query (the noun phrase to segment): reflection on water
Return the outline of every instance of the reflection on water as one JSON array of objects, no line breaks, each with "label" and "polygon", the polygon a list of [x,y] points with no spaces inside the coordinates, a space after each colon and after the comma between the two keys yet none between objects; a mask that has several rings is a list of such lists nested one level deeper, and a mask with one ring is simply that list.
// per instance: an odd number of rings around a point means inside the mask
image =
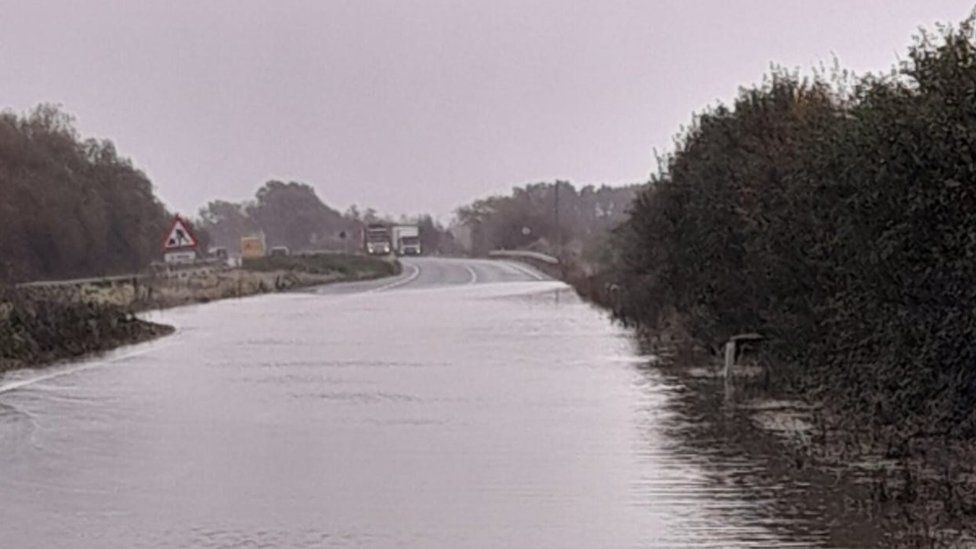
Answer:
[{"label": "reflection on water", "polygon": [[[755,428],[745,411],[735,410],[723,398],[723,384],[715,378],[687,376],[686,365],[659,364],[641,364],[640,369],[646,378],[645,389],[650,396],[664,391],[667,395],[666,412],[648,409],[644,422],[647,432],[665,434],[671,442],[664,453],[647,460],[697,470],[701,476],[697,484],[685,487],[686,492],[700,491],[700,502],[707,515],[707,528],[714,541],[730,536],[725,545],[739,545],[750,542],[760,546],[882,547],[886,546],[884,535],[859,504],[869,495],[851,479],[811,467],[804,453]],[[659,502],[653,473],[647,493],[641,494],[649,501]],[[682,492],[669,485],[672,496]]]},{"label": "reflection on water", "polygon": [[[719,399],[697,389],[639,355],[629,334],[555,282],[514,282],[441,286],[421,276],[423,287],[358,295],[268,296],[163,312],[162,319],[181,328],[168,342],[137,355],[0,393],[0,535],[4,547],[751,547],[866,545],[874,532],[851,533],[856,522],[833,493],[835,482],[792,467],[789,458],[736,417],[715,412]],[[451,280],[492,280],[489,266],[478,265],[477,278],[452,272],[453,263],[435,264]]]}]

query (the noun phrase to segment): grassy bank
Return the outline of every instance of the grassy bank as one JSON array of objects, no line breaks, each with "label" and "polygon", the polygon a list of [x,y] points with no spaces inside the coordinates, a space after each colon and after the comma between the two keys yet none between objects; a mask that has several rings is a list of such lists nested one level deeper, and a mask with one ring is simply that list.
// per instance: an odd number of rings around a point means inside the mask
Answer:
[{"label": "grassy bank", "polygon": [[399,262],[376,257],[341,253],[322,253],[286,256],[266,257],[244,260],[243,267],[247,271],[268,272],[280,271],[285,272],[337,276],[343,280],[365,280],[394,275],[400,273],[400,266]]},{"label": "grassy bank", "polygon": [[285,291],[339,282],[368,280],[394,275],[400,272],[400,262],[383,258],[337,253],[313,254],[262,258],[244,261],[242,268],[193,274],[185,278],[148,279],[144,282],[143,287],[131,292],[110,292],[102,299],[112,299],[126,303],[139,310],[167,308],[180,305]]},{"label": "grassy bank", "polygon": [[344,254],[317,254],[246,261],[242,269],[202,271],[193,271],[185,276],[144,278],[118,283],[89,283],[81,285],[39,286],[18,289],[0,288],[0,371],[37,366],[56,361],[109,350],[123,345],[140,342],[171,333],[173,328],[144,321],[134,316],[136,312],[288,290],[337,282],[373,279],[397,274],[401,268],[398,262],[385,259]]},{"label": "grassy bank", "polygon": [[124,308],[115,305],[76,301],[44,298],[32,293],[5,288],[0,290],[0,372],[25,367],[34,367],[56,361],[109,350],[119,346],[148,340],[173,332],[171,327],[140,320]]}]

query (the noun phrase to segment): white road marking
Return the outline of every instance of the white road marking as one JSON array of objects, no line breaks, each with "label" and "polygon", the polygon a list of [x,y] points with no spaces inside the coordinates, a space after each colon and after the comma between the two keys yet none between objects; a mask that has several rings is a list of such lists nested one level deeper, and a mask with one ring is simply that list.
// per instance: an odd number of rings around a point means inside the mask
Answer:
[{"label": "white road marking", "polygon": [[[76,366],[63,369],[26,379],[15,381],[0,385],[0,394],[13,391],[19,389],[45,381],[61,377],[104,366],[148,353],[159,349],[168,345],[153,344],[147,343],[145,348],[141,348],[133,351],[108,358],[96,359],[92,359],[84,362]],[[175,332],[166,337],[171,337],[177,334],[179,330]]]},{"label": "white road marking", "polygon": [[385,285],[369,290],[363,293],[372,293],[379,292],[395,288],[409,283],[419,277],[421,270],[419,266],[414,264],[407,265],[415,270],[408,277],[399,279]]},{"label": "white road marking", "polygon": [[478,277],[476,271],[468,264],[464,264],[465,269],[466,269],[471,277],[468,284],[474,284],[478,282]]},{"label": "white road marking", "polygon": [[[0,384],[0,394],[10,392],[42,382],[96,368],[103,367],[157,350],[165,345],[147,342],[145,347],[107,358],[93,358],[75,366],[57,370],[29,378]],[[352,294],[348,297],[390,290],[410,283],[418,278],[421,273],[421,268],[415,264],[408,264],[412,271],[409,275],[397,279],[384,285],[356,294]],[[516,264],[507,261],[503,262],[538,281],[545,280],[537,274]],[[469,284],[475,284],[480,280],[477,273],[469,264],[463,264],[470,276]]]},{"label": "white road marking", "polygon": [[537,281],[543,281],[547,279],[532,270],[528,268],[511,261],[504,262],[511,267],[531,277]]}]

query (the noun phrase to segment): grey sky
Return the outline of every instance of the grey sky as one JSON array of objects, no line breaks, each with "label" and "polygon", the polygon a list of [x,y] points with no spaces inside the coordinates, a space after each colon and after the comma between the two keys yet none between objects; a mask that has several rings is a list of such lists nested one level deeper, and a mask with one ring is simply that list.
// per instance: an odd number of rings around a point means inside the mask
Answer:
[{"label": "grey sky", "polygon": [[644,180],[653,167],[652,147],[663,151],[694,110],[734,95],[738,86],[759,80],[771,62],[807,68],[836,54],[845,66],[861,72],[888,68],[905,50],[918,26],[964,19],[972,7],[972,0],[692,1],[324,1],[0,1],[0,106],[22,111],[41,101],[58,102],[76,116],[82,133],[109,138],[151,176],[164,200],[173,208],[189,214],[211,198],[244,199],[269,177],[312,182],[324,200],[341,209],[354,202],[392,213],[428,211],[443,215],[468,200],[526,182],[561,178],[580,183],[620,183]]}]

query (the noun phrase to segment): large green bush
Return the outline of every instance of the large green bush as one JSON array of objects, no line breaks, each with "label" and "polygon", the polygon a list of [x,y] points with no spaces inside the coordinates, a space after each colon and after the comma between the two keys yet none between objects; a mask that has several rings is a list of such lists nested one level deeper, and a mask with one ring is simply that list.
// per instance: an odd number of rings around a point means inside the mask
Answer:
[{"label": "large green bush", "polygon": [[762,85],[743,91],[730,107],[721,106],[701,115],[635,201],[629,219],[617,230],[612,268],[624,293],[615,303],[621,319],[655,331],[677,320],[698,340],[716,349],[732,333],[760,330],[771,339],[770,351],[780,365],[774,373],[795,386],[823,391],[853,419],[960,436],[976,436],[976,150],[976,47],[971,23],[917,40],[899,71],[885,77],[806,79],[778,70]]},{"label": "large green bush", "polygon": [[79,277],[138,271],[160,254],[159,244],[171,217],[155,195],[150,180],[127,159],[119,156],[113,144],[106,140],[82,139],[74,128],[72,118],[52,105],[41,105],[26,116],[18,116],[10,112],[0,112],[0,280],[19,281],[37,279]]}]

